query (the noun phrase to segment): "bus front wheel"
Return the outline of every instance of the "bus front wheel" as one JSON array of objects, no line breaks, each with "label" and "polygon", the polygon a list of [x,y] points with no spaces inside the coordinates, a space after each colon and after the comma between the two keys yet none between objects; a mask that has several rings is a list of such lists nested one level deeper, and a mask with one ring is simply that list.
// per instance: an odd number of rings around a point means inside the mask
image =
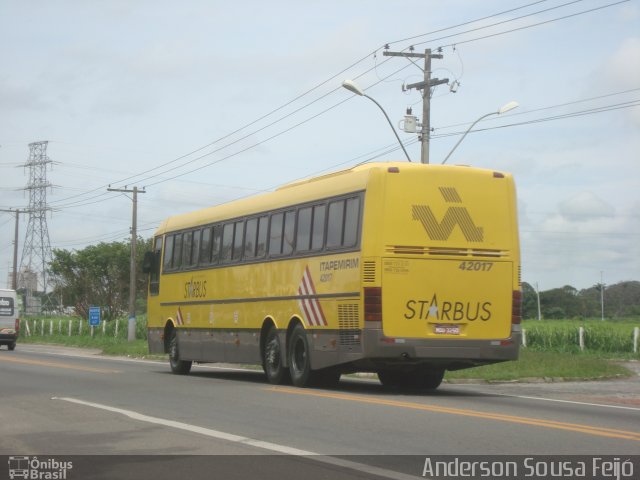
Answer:
[{"label": "bus front wheel", "polygon": [[171,333],[169,344],[169,360],[171,371],[176,374],[185,375],[189,373],[192,366],[192,362],[183,360],[180,359],[178,341],[176,330],[174,329]]}]

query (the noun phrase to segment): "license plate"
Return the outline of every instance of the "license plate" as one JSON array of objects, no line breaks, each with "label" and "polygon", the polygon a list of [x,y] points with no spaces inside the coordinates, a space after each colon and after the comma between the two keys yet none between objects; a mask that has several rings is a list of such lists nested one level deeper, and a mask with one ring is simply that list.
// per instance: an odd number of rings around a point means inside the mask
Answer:
[{"label": "license plate", "polygon": [[454,335],[459,335],[460,333],[460,326],[458,325],[436,325],[435,328],[435,334]]}]

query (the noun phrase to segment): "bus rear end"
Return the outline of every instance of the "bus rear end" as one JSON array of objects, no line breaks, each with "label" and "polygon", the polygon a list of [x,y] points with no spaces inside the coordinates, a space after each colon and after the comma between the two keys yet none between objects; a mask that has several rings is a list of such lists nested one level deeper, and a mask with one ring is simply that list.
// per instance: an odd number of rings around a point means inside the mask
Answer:
[{"label": "bus rear end", "polygon": [[371,369],[377,371],[383,383],[437,387],[445,371],[517,359],[520,339],[520,312],[519,253],[515,188],[512,175],[483,169],[455,166],[394,164],[378,171],[379,178],[372,180],[365,215],[365,232],[377,231],[363,246],[364,347]]}]

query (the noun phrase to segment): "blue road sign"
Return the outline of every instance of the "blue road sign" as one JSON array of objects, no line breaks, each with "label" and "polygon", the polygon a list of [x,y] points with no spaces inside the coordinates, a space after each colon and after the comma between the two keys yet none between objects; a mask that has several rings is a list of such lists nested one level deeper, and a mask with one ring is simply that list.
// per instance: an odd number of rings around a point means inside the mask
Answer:
[{"label": "blue road sign", "polygon": [[101,311],[100,307],[93,307],[93,306],[89,308],[89,325],[92,326],[98,326],[100,325],[101,317]]}]

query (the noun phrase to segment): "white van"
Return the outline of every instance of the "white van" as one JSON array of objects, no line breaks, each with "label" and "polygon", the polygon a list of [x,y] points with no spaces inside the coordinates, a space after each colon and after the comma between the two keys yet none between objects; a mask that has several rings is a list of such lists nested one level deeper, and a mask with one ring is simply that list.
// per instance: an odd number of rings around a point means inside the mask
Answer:
[{"label": "white van", "polygon": [[9,350],[14,350],[19,333],[19,312],[16,290],[0,289],[0,345],[7,345]]}]

